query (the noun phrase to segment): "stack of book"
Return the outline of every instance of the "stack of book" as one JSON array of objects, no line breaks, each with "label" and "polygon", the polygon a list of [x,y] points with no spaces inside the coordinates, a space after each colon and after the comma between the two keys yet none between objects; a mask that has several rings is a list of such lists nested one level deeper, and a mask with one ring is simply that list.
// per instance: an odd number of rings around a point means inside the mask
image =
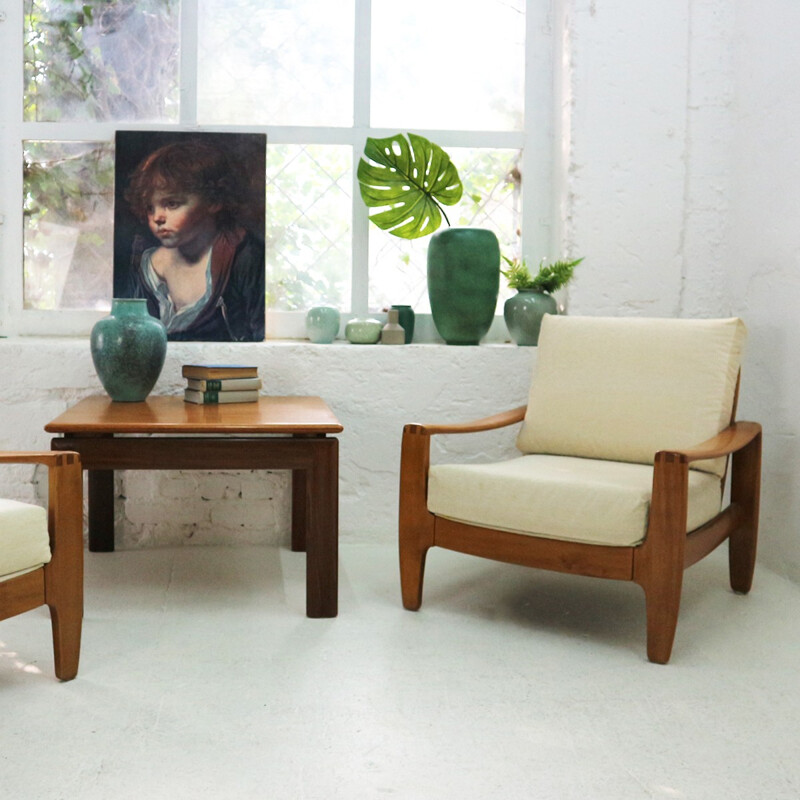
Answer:
[{"label": "stack of book", "polygon": [[185,401],[198,404],[210,404],[252,402],[257,402],[262,382],[257,373],[257,368],[253,366],[230,364],[187,364],[182,366],[182,375],[187,381],[184,397]]}]

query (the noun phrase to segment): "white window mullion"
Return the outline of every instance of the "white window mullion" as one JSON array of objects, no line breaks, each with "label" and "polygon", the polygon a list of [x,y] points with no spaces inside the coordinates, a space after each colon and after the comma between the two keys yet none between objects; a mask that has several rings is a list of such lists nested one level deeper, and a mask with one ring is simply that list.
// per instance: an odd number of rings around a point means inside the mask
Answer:
[{"label": "white window mullion", "polygon": [[[23,304],[22,229],[22,79],[14,80],[15,72],[5,76],[0,94],[0,185],[2,192],[0,199],[0,335],[11,335],[17,333],[17,327]],[[0,13],[0,40],[5,64],[22,64],[22,3],[7,3]]]},{"label": "white window mullion", "polygon": [[554,63],[560,51],[555,41],[560,29],[558,23],[563,0],[554,0],[547,4],[526,0],[526,41],[524,111],[524,144],[522,164],[522,206],[523,210],[522,241],[523,256],[535,266],[541,258],[557,258],[560,245],[560,224],[556,205],[552,199],[555,173],[560,169],[560,142],[554,142],[553,110],[557,101],[553,77]]},{"label": "white window mullion", "polygon": [[364,314],[368,310],[369,252],[368,248],[369,232],[369,222],[367,210],[361,198],[357,176],[357,165],[363,151],[363,145],[370,128],[371,58],[371,0],[355,0],[354,73],[353,107],[354,113],[353,137],[352,204],[352,270],[351,311]]},{"label": "white window mullion", "polygon": [[[567,0],[524,0],[526,49],[524,104],[525,123],[523,131],[444,127],[459,121],[435,115],[419,116],[420,122],[428,118],[435,127],[443,119],[442,129],[372,127],[373,26],[380,23],[378,5],[369,0],[352,0],[353,47],[352,124],[337,116],[331,125],[314,125],[312,116],[307,124],[277,125],[220,116],[216,122],[204,126],[199,118],[198,71],[203,15],[212,7],[204,0],[180,0],[179,98],[180,112],[175,122],[177,128],[246,132],[267,132],[269,144],[345,146],[352,149],[351,207],[351,294],[338,299],[343,312],[368,313],[371,296],[383,297],[380,284],[370,288],[369,216],[358,189],[357,166],[367,137],[386,137],[409,129],[446,148],[522,150],[522,252],[530,261],[561,255],[563,233],[560,218],[565,157],[561,150],[561,138],[570,121],[559,103],[561,59],[566,44],[561,41]],[[31,332],[85,333],[101,312],[65,308],[54,311],[23,311],[22,172],[22,144],[25,139],[63,141],[113,141],[115,129],[161,130],[166,126],[155,122],[75,121],[39,123],[22,121],[22,80],[14,80],[0,96],[0,183],[3,187],[0,219],[0,334]],[[6,20],[0,20],[0,45],[22,66],[22,12],[17,4],[8,4]],[[376,285],[384,279],[380,263],[371,276]],[[339,231],[346,220],[346,199],[339,211]],[[305,311],[275,313],[276,318],[291,314],[301,320]],[[337,270],[347,268],[340,259]]]},{"label": "white window mullion", "polygon": [[180,109],[179,118],[182,125],[191,126],[196,125],[198,119],[197,96],[197,75],[199,36],[199,14],[198,10],[199,0],[181,0],[180,19]]}]

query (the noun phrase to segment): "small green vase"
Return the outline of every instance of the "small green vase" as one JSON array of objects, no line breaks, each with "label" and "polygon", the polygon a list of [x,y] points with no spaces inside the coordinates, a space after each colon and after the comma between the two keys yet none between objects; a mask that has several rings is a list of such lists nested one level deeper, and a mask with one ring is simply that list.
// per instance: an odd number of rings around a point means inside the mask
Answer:
[{"label": "small green vase", "polygon": [[413,338],[415,323],[415,313],[413,309],[410,305],[396,304],[392,304],[391,308],[399,311],[399,323],[403,328],[405,332],[405,343],[408,344],[412,342]]},{"label": "small green vase", "polygon": [[474,228],[449,228],[432,235],[427,252],[427,268],[428,290],[433,320],[439,334],[448,345],[477,345],[488,331],[494,319],[500,280],[500,250],[497,238],[491,230]]},{"label": "small green vase", "polygon": [[327,344],[333,342],[339,332],[340,324],[340,312],[335,308],[328,306],[317,306],[310,309],[307,313],[305,322],[307,335],[311,343]]},{"label": "small green vase", "polygon": [[164,325],[148,313],[146,299],[114,298],[110,315],[98,321],[92,329],[90,339],[92,359],[99,378],[105,390],[114,401],[131,402],[143,401],[153,388],[163,367],[167,345],[167,337]]},{"label": "small green vase", "polygon": [[345,327],[345,335],[348,341],[353,344],[375,344],[380,340],[383,323],[377,319],[371,318],[360,318],[356,317],[348,321]]},{"label": "small green vase", "polygon": [[504,318],[510,335],[517,345],[524,346],[537,346],[542,320],[545,314],[558,314],[556,300],[549,294],[531,289],[520,289],[517,294],[505,301],[504,308]]}]

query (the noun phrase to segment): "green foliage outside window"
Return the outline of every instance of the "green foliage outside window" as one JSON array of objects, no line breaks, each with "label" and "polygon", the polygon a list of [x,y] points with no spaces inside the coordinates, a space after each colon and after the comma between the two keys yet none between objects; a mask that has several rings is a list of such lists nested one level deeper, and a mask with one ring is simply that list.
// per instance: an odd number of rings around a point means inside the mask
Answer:
[{"label": "green foliage outside window", "polygon": [[23,118],[27,121],[92,121],[117,120],[176,121],[178,92],[177,76],[179,0],[24,0],[24,101]]},{"label": "green foliage outside window", "polygon": [[[178,121],[179,0],[24,0],[24,82],[23,119],[28,122],[140,122],[172,125]],[[25,306],[31,308],[95,308],[109,301],[113,189],[113,144],[109,142],[24,142]],[[349,307],[352,275],[352,191],[353,149],[346,145],[268,144],[267,255],[268,307],[298,311],[320,303]],[[517,153],[507,150],[448,148],[464,185],[464,195],[449,214],[451,224],[489,227],[497,232],[505,249],[517,249],[521,194]],[[370,252],[370,305],[377,308],[388,302],[418,302],[424,294],[424,253],[407,241],[390,237],[394,242],[388,251]],[[61,245],[70,240],[71,254]]]}]

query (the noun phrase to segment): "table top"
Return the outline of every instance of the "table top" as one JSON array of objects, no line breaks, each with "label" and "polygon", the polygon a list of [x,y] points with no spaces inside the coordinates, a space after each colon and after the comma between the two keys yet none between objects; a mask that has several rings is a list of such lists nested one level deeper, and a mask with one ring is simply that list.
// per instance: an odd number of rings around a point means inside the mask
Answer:
[{"label": "table top", "polygon": [[334,434],[342,431],[343,427],[323,399],[314,396],[260,397],[257,402],[200,405],[186,402],[182,396],[151,396],[142,402],[116,402],[105,396],[91,396],[80,401],[45,426],[47,432],[69,434],[133,434],[138,433],[223,434]]}]

